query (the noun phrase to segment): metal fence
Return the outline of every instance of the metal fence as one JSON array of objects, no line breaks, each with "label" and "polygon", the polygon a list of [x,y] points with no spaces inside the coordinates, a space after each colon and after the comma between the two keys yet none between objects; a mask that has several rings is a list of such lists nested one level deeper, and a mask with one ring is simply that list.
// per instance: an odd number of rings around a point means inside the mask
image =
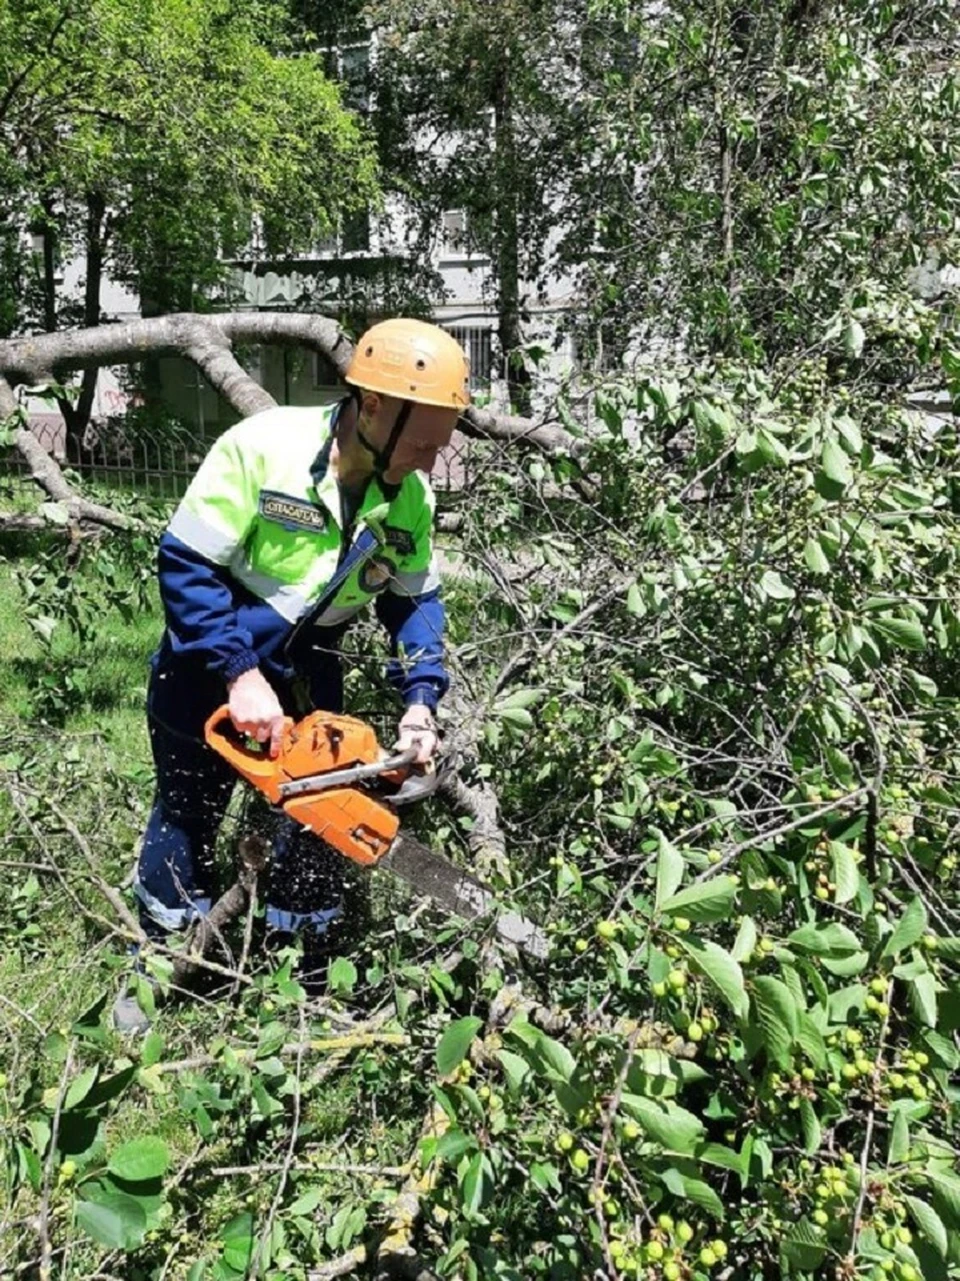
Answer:
[{"label": "metal fence", "polygon": [[[217,432],[199,438],[196,431],[171,422],[160,428],[127,417],[90,424],[81,442],[68,442],[65,424],[59,415],[31,415],[30,428],[43,446],[61,465],[77,475],[81,482],[94,482],[98,488],[160,500],[175,500],[182,496]],[[471,488],[475,455],[474,442],[456,432],[450,446],[440,454],[431,479],[435,489],[453,495]],[[16,449],[0,450],[0,475],[14,481],[27,479],[29,469]]]}]

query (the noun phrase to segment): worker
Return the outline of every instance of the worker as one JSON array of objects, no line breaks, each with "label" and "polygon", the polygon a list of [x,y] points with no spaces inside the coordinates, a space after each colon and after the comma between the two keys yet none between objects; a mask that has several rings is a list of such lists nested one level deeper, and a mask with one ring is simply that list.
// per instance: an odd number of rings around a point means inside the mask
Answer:
[{"label": "worker", "polygon": [[[257,740],[272,757],[279,753],[285,715],[298,718],[315,709],[341,712],[343,695],[341,639],[352,618],[372,599],[393,648],[386,675],[404,703],[396,748],[416,748],[420,764],[432,759],[438,742],[434,711],[449,682],[443,663],[444,613],[432,548],[433,498],[427,477],[468,402],[469,362],[457,341],[438,326],[400,317],[377,324],[360,338],[345,377],[350,393],[330,407],[271,407],[227,430],[211,447],[160,541],[157,571],[167,627],[151,663],[147,705],[148,728],[156,772],[156,795],[143,838],[134,885],[144,932],[155,939],[184,928],[211,909],[213,849],[237,776],[202,740],[206,719],[226,701],[234,729]],[[264,924],[284,936],[298,934],[321,955],[342,912],[342,859],[286,820],[276,825]],[[142,1031],[149,1023],[133,992],[123,992],[114,1006],[114,1023],[123,1031]]]}]

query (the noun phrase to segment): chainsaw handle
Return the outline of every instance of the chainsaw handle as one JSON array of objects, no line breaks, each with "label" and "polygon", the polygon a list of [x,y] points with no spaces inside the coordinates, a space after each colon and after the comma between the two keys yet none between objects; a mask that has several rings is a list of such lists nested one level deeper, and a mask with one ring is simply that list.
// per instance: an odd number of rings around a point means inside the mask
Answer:
[{"label": "chainsaw handle", "polygon": [[[271,759],[266,751],[259,752],[245,746],[236,739],[237,732],[233,724],[228,705],[222,705],[207,720],[204,729],[204,737],[207,744],[232,766],[254,783],[258,778],[273,779],[276,773],[276,762]],[[284,738],[293,726],[291,717],[284,717]],[[224,730],[225,725],[233,732],[228,735]]]}]

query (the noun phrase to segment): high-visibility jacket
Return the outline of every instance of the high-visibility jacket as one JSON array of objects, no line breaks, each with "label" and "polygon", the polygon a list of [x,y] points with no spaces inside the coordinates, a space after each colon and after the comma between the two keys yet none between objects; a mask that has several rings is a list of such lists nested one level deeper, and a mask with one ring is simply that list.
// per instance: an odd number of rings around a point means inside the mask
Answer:
[{"label": "high-visibility jacket", "polygon": [[[435,705],[449,683],[443,664],[444,614],[432,549],[433,495],[425,474],[413,472],[397,486],[385,486],[372,477],[348,529],[337,479],[327,467],[340,404],[326,407],[276,407],[251,416],[225,432],[210,449],[159,543],[159,583],[168,627],[162,653],[202,656],[208,669],[228,681],[255,666],[283,681],[308,673],[336,633],[372,599],[392,639],[393,655],[387,674],[406,702]],[[329,588],[336,575],[342,580],[333,592]]]}]

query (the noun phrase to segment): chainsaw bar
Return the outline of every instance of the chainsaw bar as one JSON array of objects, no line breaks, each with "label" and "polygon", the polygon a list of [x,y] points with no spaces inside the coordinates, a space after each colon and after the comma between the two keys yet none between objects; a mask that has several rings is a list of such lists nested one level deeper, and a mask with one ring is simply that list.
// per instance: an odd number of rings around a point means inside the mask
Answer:
[{"label": "chainsaw bar", "polygon": [[400,833],[387,853],[379,861],[376,867],[388,869],[405,882],[418,894],[429,898],[446,911],[468,921],[490,915],[495,931],[503,941],[517,947],[537,959],[544,959],[548,954],[548,942],[542,930],[535,924],[515,911],[503,909],[495,895],[472,876],[416,839]]}]

